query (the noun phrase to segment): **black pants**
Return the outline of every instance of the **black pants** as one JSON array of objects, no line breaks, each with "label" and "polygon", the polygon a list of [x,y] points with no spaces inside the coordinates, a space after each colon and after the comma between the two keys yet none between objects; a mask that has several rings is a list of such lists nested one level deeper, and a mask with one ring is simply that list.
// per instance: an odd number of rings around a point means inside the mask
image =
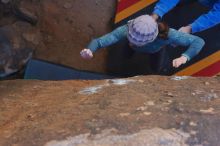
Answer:
[{"label": "black pants", "polygon": [[167,48],[162,48],[161,50],[153,54],[149,54],[150,62],[150,66],[153,72],[153,74],[162,75],[170,75],[169,73],[172,68],[172,61],[166,49]]},{"label": "black pants", "polygon": [[[160,49],[161,50],[153,54],[150,54],[146,53],[147,57],[149,58],[149,62],[151,71],[151,74],[162,75],[169,75],[170,71],[172,68],[172,60],[169,55],[167,50],[165,46],[164,48]],[[129,59],[131,59],[135,52],[129,45],[128,41],[123,47],[123,51],[122,53],[124,58]]]}]

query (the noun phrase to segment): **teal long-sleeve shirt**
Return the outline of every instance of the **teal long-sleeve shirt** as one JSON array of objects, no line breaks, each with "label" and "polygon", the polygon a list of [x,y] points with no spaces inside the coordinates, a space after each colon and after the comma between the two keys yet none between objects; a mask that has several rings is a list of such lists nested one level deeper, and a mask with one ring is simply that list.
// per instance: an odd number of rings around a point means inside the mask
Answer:
[{"label": "teal long-sleeve shirt", "polygon": [[[189,48],[181,55],[187,57],[188,60],[192,59],[195,56],[200,52],[203,47],[205,43],[204,40],[197,36],[190,34],[183,33],[176,30],[170,28],[168,34],[168,39],[163,39],[157,38],[154,42],[146,44],[145,46],[139,47],[133,47],[134,50],[139,52],[148,53],[155,53],[159,51],[162,47],[167,45],[169,44],[173,44],[179,46],[184,46]],[[123,26],[117,28],[113,31],[99,38],[92,40],[88,46],[86,47],[89,49],[93,52],[96,52],[98,49],[107,47],[116,43],[123,40],[127,39],[128,26],[127,25],[123,25]]]},{"label": "teal long-sleeve shirt", "polygon": [[[205,30],[214,26],[220,23],[220,0],[197,0],[204,5],[205,5],[211,8],[211,10],[206,14],[201,15],[200,17],[190,24],[192,28],[192,33],[199,32]],[[161,17],[162,19],[163,15],[164,15],[173,8],[181,1],[179,0],[160,0],[156,5],[154,9],[154,13]]]}]

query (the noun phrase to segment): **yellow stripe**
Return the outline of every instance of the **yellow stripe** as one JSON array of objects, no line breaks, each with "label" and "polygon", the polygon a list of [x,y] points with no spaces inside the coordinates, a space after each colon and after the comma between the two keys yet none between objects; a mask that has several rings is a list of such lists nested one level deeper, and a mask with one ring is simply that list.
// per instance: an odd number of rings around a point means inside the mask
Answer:
[{"label": "yellow stripe", "polygon": [[200,61],[183,70],[175,74],[175,75],[180,76],[188,76],[192,75],[213,64],[220,60],[220,51],[217,51],[217,52]]},{"label": "yellow stripe", "polygon": [[142,1],[138,2],[124,10],[117,14],[115,19],[115,23],[117,23],[126,18],[137,12],[142,9],[157,1],[158,0],[140,0]]}]

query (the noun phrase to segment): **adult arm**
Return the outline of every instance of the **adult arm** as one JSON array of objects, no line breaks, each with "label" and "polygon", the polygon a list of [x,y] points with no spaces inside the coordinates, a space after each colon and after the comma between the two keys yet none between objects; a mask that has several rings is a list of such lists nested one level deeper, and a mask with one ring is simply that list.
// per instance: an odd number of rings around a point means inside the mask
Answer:
[{"label": "adult arm", "polygon": [[220,0],[218,0],[213,6],[213,7],[208,13],[201,16],[197,19],[191,24],[192,32],[193,33],[202,31],[212,27],[220,23]]},{"label": "adult arm", "polygon": [[154,9],[153,14],[155,14],[162,18],[163,16],[164,15],[178,4],[180,0],[160,0],[156,5]]}]

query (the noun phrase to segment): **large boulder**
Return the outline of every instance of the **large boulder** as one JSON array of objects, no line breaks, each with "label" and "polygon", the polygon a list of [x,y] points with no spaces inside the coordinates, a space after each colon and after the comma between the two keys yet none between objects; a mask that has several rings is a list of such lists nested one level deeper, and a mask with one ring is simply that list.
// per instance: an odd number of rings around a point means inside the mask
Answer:
[{"label": "large boulder", "polygon": [[23,69],[23,68],[31,57],[32,57],[33,51],[39,43],[40,38],[40,34],[37,32],[35,30],[30,24],[23,22],[17,22],[12,25],[7,25],[3,27],[0,28],[0,46],[1,44],[0,51],[0,77],[2,78],[19,71]]},{"label": "large boulder", "polygon": [[178,77],[143,76],[125,79],[94,81],[86,81],[82,80],[57,82],[14,80],[16,81],[2,81],[0,87],[0,146],[63,146],[104,146],[119,146],[123,145],[132,146],[159,146],[182,146],[193,145],[216,146],[220,145],[220,111],[219,107],[220,103],[220,95],[219,78],[200,78]]}]

